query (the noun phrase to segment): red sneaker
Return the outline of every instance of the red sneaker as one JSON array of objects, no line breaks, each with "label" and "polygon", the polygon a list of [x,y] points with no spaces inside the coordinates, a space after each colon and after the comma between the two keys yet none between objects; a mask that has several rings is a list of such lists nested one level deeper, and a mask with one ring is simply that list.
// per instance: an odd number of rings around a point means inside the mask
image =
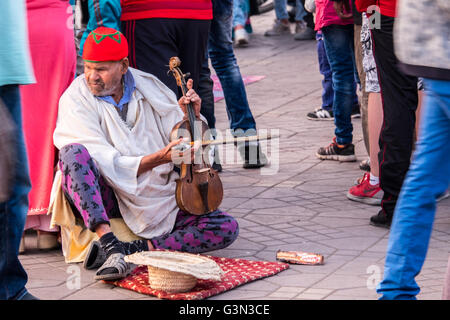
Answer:
[{"label": "red sneaker", "polygon": [[383,192],[379,184],[375,185],[374,186],[370,184],[370,173],[366,172],[363,177],[361,181],[358,185],[351,187],[346,196],[351,200],[371,205],[381,205],[381,201],[383,196]]}]

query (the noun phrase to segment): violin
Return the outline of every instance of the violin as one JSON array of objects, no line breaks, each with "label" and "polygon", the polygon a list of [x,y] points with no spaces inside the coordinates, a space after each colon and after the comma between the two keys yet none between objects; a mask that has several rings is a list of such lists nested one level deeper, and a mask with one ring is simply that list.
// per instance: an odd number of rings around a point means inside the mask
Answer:
[{"label": "violin", "polygon": [[[176,180],[176,191],[175,195],[177,204],[181,210],[196,215],[203,215],[217,210],[221,203],[223,198],[223,187],[218,172],[211,167],[209,163],[205,161],[206,157],[203,156],[203,146],[200,142],[200,147],[194,159],[194,163],[186,163],[182,162],[180,168],[180,178]],[[187,107],[187,118],[177,123],[172,129],[171,136],[171,141],[181,138],[186,138],[190,141],[200,141],[204,138],[210,139],[210,131],[206,122],[196,117],[194,108],[190,102]],[[182,73],[179,67],[182,63],[178,57],[171,57],[169,63],[169,68],[176,80],[177,84],[181,89],[183,95],[186,95],[187,91],[186,79],[187,75]],[[201,161],[196,161],[199,153],[201,157]]]}]

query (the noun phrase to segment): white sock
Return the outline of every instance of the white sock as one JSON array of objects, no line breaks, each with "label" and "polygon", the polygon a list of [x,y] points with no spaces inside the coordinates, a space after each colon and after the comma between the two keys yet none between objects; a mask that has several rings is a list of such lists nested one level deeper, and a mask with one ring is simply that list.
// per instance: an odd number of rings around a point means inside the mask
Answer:
[{"label": "white sock", "polygon": [[371,172],[370,174],[370,179],[369,181],[370,185],[374,186],[375,185],[379,184],[379,177],[374,176]]}]

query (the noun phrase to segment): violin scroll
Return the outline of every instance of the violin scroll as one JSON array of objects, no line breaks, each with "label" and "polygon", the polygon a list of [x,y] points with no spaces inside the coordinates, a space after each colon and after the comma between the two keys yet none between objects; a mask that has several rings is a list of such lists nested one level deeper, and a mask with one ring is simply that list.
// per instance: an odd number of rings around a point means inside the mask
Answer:
[{"label": "violin scroll", "polygon": [[180,68],[179,68],[181,64],[181,60],[177,57],[171,57],[169,61],[169,68],[176,80],[178,86],[181,88],[183,95],[185,95],[187,91],[186,78],[190,76],[190,73],[183,74]]},{"label": "violin scroll", "polygon": [[181,64],[181,60],[177,57],[171,57],[169,61],[169,66],[170,70],[174,70],[172,69],[179,67]]}]

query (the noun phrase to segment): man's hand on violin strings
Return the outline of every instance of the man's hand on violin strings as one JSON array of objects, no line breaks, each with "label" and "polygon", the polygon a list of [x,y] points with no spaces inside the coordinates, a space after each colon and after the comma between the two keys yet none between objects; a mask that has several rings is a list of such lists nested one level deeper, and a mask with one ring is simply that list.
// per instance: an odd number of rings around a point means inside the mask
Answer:
[{"label": "man's hand on violin strings", "polygon": [[186,84],[188,90],[185,95],[178,100],[179,105],[183,111],[186,118],[187,112],[187,105],[191,102],[194,109],[195,113],[195,114],[197,118],[200,117],[201,102],[201,98],[199,96],[193,89],[193,80],[189,79]]},{"label": "man's hand on violin strings", "polygon": [[200,149],[201,143],[200,141],[195,141],[192,146],[188,138],[182,139],[177,140],[175,145],[172,145],[171,150],[171,161],[176,165],[181,165],[182,163],[187,164],[193,164],[196,154],[196,152]]},{"label": "man's hand on violin strings", "polygon": [[166,146],[162,149],[152,154],[147,155],[142,158],[137,172],[137,176],[138,176],[145,172],[149,171],[158,166],[168,163],[172,162],[172,148],[181,143],[184,140],[181,138],[176,140],[172,141]]}]

